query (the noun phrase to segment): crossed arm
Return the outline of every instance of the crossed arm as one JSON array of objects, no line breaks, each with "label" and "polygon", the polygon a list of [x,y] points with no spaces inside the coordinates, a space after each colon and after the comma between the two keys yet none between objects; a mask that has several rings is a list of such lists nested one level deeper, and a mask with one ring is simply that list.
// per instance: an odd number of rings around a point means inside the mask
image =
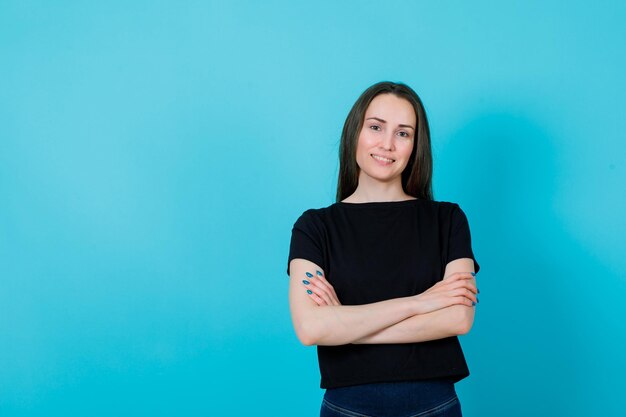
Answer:
[{"label": "crossed arm", "polygon": [[[332,287],[325,279],[322,269],[314,263],[304,259],[291,260],[290,269],[291,276],[289,292],[290,308],[295,331],[301,342],[306,345],[331,345],[375,343],[406,343],[433,340],[467,333],[472,326],[474,315],[473,299],[477,301],[475,294],[476,290],[475,279],[468,273],[473,271],[473,261],[467,257],[449,262],[443,277],[446,283],[439,283],[437,291],[432,291],[434,287],[419,295],[392,299],[369,304],[344,306],[339,303]],[[307,286],[302,283],[303,278],[311,283]],[[313,288],[310,294],[305,290]]]}]

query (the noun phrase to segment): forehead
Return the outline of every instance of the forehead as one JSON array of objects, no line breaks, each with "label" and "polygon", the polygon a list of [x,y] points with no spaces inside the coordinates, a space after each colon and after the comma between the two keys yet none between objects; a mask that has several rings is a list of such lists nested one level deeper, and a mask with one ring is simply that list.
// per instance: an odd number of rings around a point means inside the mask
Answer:
[{"label": "forehead", "polygon": [[376,117],[383,119],[389,123],[408,124],[415,126],[416,118],[414,109],[411,103],[405,99],[392,94],[384,93],[377,96],[372,100],[367,109],[365,114],[365,118]]}]

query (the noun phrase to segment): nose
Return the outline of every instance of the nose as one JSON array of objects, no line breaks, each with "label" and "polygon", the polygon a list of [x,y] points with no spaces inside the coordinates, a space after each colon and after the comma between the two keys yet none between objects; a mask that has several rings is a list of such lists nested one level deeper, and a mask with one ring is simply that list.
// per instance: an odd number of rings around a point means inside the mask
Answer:
[{"label": "nose", "polygon": [[394,143],[394,136],[393,132],[389,132],[385,134],[381,140],[380,147],[385,150],[390,151],[393,149]]}]

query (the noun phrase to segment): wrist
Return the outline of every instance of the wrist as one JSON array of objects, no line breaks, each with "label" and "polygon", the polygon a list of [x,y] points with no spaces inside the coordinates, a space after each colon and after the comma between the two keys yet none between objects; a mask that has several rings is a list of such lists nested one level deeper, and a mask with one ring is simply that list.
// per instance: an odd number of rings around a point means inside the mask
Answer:
[{"label": "wrist", "polygon": [[411,316],[421,314],[423,313],[422,308],[422,304],[418,297],[418,295],[414,295],[416,296],[407,297],[407,308]]}]

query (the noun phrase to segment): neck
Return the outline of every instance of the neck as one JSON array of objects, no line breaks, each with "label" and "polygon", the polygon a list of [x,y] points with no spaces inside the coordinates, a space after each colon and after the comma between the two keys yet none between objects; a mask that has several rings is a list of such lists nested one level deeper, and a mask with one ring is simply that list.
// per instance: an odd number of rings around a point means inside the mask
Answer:
[{"label": "neck", "polygon": [[359,183],[354,193],[344,200],[346,201],[363,203],[368,202],[397,201],[411,199],[415,198],[405,193],[402,187],[401,180],[398,176],[393,182],[381,182],[373,179],[363,174],[359,179]]}]

